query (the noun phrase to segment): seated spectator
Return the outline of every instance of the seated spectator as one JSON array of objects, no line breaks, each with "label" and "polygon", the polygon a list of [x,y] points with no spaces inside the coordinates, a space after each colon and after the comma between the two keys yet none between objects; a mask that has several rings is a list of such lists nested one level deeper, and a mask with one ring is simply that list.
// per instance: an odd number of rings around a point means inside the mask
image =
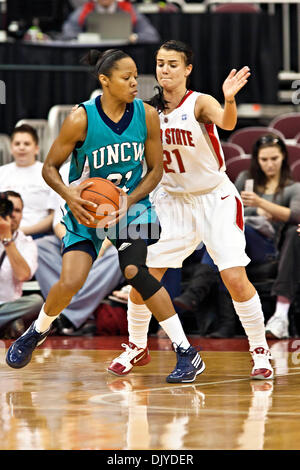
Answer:
[{"label": "seated spectator", "polygon": [[43,303],[43,299],[40,295],[36,294],[22,296],[22,290],[23,282],[31,279],[35,272],[37,267],[37,248],[31,236],[26,236],[19,228],[22,217],[23,207],[23,202],[19,194],[13,191],[9,191],[1,195],[5,196],[0,199],[0,307],[0,322],[1,336],[14,338],[25,332],[25,325],[23,320],[27,319],[30,322],[37,317]]},{"label": "seated spectator", "polygon": [[[106,250],[100,251],[98,259],[94,262],[84,286],[80,290],[73,298],[70,304],[60,315],[53,325],[57,327],[58,334],[72,336],[77,336],[90,331],[84,326],[88,320],[104,298],[124,280],[119,267],[118,254],[114,246],[108,246]],[[35,276],[40,286],[42,294],[46,298],[52,285],[58,281],[60,276],[62,263],[61,248],[61,241],[65,233],[65,226],[60,221],[62,213],[61,208],[66,202],[57,194],[56,203],[56,207],[53,224],[54,235],[49,235],[36,241],[38,248],[38,267]],[[69,168],[69,164],[65,164],[61,170],[62,178],[66,182]]]},{"label": "seated spectator", "polygon": [[50,196],[54,194],[53,190],[47,185],[42,176],[42,162],[35,160],[39,151],[38,140],[38,136],[36,130],[29,125],[24,124],[15,128],[11,137],[11,152],[15,162],[0,166],[0,191],[12,190],[18,192],[21,196],[24,202],[24,209],[20,229],[27,235],[31,235],[34,239],[50,232],[52,227],[53,213],[52,199]]},{"label": "seated spectator", "polygon": [[132,33],[129,38],[129,43],[143,43],[158,42],[160,38],[159,34],[149,21],[147,17],[135,10],[130,1],[104,0],[95,0],[84,3],[86,4],[77,8],[72,12],[64,23],[62,29],[63,39],[73,39],[77,38],[79,34],[85,30],[86,17],[93,12],[108,13],[114,13],[118,11],[123,11],[128,13],[131,15],[132,23]]},{"label": "seated spectator", "polygon": [[[289,324],[288,315],[289,308],[294,299],[299,285],[300,275],[300,241],[297,235],[297,225],[300,220],[300,183],[291,180],[287,149],[283,141],[274,134],[269,134],[260,138],[254,145],[250,170],[240,174],[236,181],[236,187],[240,192],[245,208],[246,252],[253,262],[262,263],[278,253],[279,264],[278,273],[272,288],[271,294],[277,297],[275,312],[266,325],[267,337],[280,338],[285,338],[289,336],[288,328]],[[254,191],[244,191],[246,179],[254,179]]]}]

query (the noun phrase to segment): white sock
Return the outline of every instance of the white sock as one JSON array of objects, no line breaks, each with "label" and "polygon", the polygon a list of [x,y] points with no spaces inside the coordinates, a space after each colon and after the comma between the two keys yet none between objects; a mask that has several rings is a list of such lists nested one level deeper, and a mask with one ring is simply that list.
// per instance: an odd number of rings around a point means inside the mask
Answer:
[{"label": "white sock", "polygon": [[179,318],[177,314],[174,314],[174,315],[165,320],[159,322],[160,325],[164,330],[169,337],[172,342],[184,349],[188,349],[190,345],[189,341],[187,339],[185,334],[181,323]]},{"label": "white sock", "polygon": [[276,306],[275,312],[274,316],[279,317],[283,320],[289,321],[288,320],[288,314],[290,306],[290,304],[289,302],[285,302],[277,301]]},{"label": "white sock", "polygon": [[35,329],[40,333],[42,333],[46,331],[50,326],[53,322],[59,315],[55,316],[51,316],[47,315],[44,311],[44,306],[45,304],[44,303],[37,319],[35,323]]},{"label": "white sock", "polygon": [[134,344],[140,348],[146,348],[147,344],[149,326],[152,314],[145,304],[139,305],[133,303],[129,296],[128,302],[128,306],[127,315],[128,321],[129,341]]},{"label": "white sock", "polygon": [[250,347],[250,351],[252,351],[258,347],[262,347],[267,350],[269,349],[266,339],[265,332],[264,317],[260,300],[260,299],[257,293],[249,300],[244,302],[240,302],[232,301],[237,314],[247,335]]}]

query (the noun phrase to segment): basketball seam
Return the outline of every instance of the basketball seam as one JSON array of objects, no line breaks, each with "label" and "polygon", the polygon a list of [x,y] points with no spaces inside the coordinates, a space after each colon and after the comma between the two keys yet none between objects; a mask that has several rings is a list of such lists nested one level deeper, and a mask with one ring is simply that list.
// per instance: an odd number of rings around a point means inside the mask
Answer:
[{"label": "basketball seam", "polygon": [[91,192],[99,195],[102,196],[110,201],[114,204],[117,209],[119,208],[117,204],[111,199],[106,195],[102,193],[95,191],[91,190],[87,188],[88,189],[83,190],[86,192]]},{"label": "basketball seam", "polygon": [[95,180],[99,181],[99,180],[108,184],[118,193],[120,188],[118,189],[115,184],[111,181],[105,178],[97,177],[91,177],[93,178],[89,178],[89,180]]}]

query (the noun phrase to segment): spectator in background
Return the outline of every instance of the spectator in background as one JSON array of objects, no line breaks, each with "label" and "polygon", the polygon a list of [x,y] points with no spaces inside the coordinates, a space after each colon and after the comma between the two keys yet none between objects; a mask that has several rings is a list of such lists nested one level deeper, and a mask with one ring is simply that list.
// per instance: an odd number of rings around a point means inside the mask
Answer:
[{"label": "spectator in background", "polygon": [[[80,290],[73,298],[71,302],[55,322],[58,334],[70,336],[76,336],[84,334],[84,325],[104,298],[123,281],[123,277],[119,267],[118,254],[114,246],[109,246],[102,255],[102,249],[98,258],[94,263],[91,269],[84,285]],[[36,241],[38,248],[38,268],[35,276],[40,286],[42,294],[46,298],[51,287],[59,280],[62,266],[61,242],[66,230],[64,225],[60,223],[62,212],[61,208],[65,206],[65,202],[57,193],[56,198],[56,209],[54,215],[53,227],[54,235],[49,235]],[[60,172],[66,185],[69,172],[69,162],[61,168]]]},{"label": "spectator in background", "polygon": [[24,124],[15,128],[11,137],[11,152],[15,162],[4,165],[0,167],[0,191],[12,190],[18,192],[21,196],[24,202],[24,210],[20,228],[26,235],[30,235],[35,239],[51,231],[53,216],[53,208],[52,204],[53,190],[47,185],[42,176],[42,162],[36,160],[39,151],[38,138],[36,130],[28,124]]},{"label": "spectator in background", "polygon": [[[254,145],[250,170],[242,172],[238,177],[235,184],[241,195],[245,208],[245,215],[246,251],[253,263],[262,263],[278,253],[279,263],[277,276],[272,288],[272,295],[277,297],[275,313],[268,321],[266,325],[267,337],[284,338],[289,336],[288,329],[289,324],[288,315],[289,308],[295,297],[300,281],[300,241],[297,235],[297,225],[300,221],[300,183],[291,180],[287,150],[285,144],[278,136],[271,133],[260,138]],[[252,179],[254,184],[253,191],[245,191],[245,183],[247,179]]]},{"label": "spectator in background", "polygon": [[[2,335],[13,337],[19,336],[25,329],[22,319],[26,317],[30,320],[37,317],[43,303],[42,297],[37,294],[22,296],[22,290],[23,282],[31,279],[37,268],[37,248],[31,236],[26,236],[19,228],[22,217],[23,207],[23,202],[21,196],[17,193],[13,191],[5,192],[6,198],[5,204],[7,204],[7,200],[11,202],[11,207],[7,215],[2,211],[2,218],[0,215],[0,327]],[[1,208],[3,203],[3,199],[1,199]]]},{"label": "spectator in background", "polygon": [[93,12],[108,13],[114,13],[120,11],[126,12],[131,15],[132,23],[132,33],[129,38],[130,43],[143,42],[141,43],[158,42],[160,39],[159,34],[149,21],[147,17],[136,11],[130,1],[104,0],[96,0],[87,2],[82,6],[75,9],[69,16],[63,25],[62,31],[64,39],[72,39],[77,38],[78,34],[84,31],[87,16]]}]

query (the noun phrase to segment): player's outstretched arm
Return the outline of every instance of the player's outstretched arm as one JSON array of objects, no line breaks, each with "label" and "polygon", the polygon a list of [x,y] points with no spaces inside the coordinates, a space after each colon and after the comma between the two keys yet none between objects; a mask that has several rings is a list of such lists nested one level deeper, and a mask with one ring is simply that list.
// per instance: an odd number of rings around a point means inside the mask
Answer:
[{"label": "player's outstretched arm", "polygon": [[85,200],[80,197],[81,191],[92,183],[88,183],[77,186],[66,186],[63,182],[59,172],[60,167],[67,159],[72,152],[77,142],[85,140],[87,129],[87,119],[85,110],[81,107],[76,110],[67,116],[63,124],[58,137],[54,141],[46,158],[43,167],[42,174],[47,184],[63,198],[67,203],[74,216],[79,223],[87,223],[94,220],[92,216],[84,209],[83,205],[89,205],[95,208],[98,206],[93,203]]},{"label": "player's outstretched arm", "polygon": [[233,68],[224,82],[222,88],[224,96],[224,109],[216,99],[208,95],[201,95],[197,100],[195,111],[196,118],[201,122],[212,123],[225,130],[234,130],[237,120],[237,111],[235,99],[236,94],[247,84],[250,73],[250,68],[246,66],[238,71]]}]

